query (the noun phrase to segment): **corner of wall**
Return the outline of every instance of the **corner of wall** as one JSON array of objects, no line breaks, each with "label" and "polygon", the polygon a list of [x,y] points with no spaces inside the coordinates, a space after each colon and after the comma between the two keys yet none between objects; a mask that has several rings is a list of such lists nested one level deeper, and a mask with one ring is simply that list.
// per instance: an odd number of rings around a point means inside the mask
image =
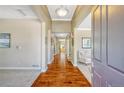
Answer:
[{"label": "corner of wall", "polygon": [[46,67],[42,67],[41,70],[41,72],[46,72],[48,68],[47,65]]}]

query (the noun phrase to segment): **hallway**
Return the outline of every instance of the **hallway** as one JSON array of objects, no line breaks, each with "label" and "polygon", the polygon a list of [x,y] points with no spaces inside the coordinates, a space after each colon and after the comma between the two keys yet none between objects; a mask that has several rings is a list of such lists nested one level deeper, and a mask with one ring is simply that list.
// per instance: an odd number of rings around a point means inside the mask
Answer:
[{"label": "hallway", "polygon": [[115,87],[124,86],[124,44],[123,40],[124,36],[124,14],[122,11],[124,10],[124,6],[110,5],[104,5],[106,6],[98,5],[11,5],[13,6],[6,5],[2,6],[1,4],[0,9],[0,86],[11,87],[31,87],[46,87],[80,87],[90,86],[97,87]]},{"label": "hallway", "polygon": [[54,62],[53,60],[52,64],[48,65],[48,69],[47,72],[43,73],[41,73],[37,79],[35,81],[32,86],[33,87],[87,87],[91,86],[84,76],[79,70],[78,68],[72,66],[74,65],[70,64],[72,63],[68,61],[67,60],[65,57],[64,53],[60,53],[62,54],[59,54],[54,57]]}]

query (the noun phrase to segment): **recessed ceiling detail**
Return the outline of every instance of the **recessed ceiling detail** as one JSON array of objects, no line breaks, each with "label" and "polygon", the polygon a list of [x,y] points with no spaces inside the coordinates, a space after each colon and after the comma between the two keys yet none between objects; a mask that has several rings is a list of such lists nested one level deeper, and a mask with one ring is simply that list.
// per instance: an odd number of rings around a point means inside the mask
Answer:
[{"label": "recessed ceiling detail", "polygon": [[[48,5],[47,8],[48,6],[48,10],[53,21],[56,20],[65,20],[70,21],[72,18],[76,8],[76,5],[62,5],[64,6],[58,5]],[[57,13],[57,9],[58,11],[60,9],[62,10],[58,12],[60,13],[59,14],[63,16],[59,16]],[[62,8],[63,9],[61,9],[61,8]]]},{"label": "recessed ceiling detail", "polygon": [[27,5],[6,5],[2,6],[1,4],[0,9],[0,19],[38,19],[38,18],[33,11],[31,6]]},{"label": "recessed ceiling detail", "polygon": [[58,38],[66,38],[68,34],[69,36],[69,33],[63,33],[59,32],[61,33],[57,32],[59,33],[54,33],[54,35]]}]

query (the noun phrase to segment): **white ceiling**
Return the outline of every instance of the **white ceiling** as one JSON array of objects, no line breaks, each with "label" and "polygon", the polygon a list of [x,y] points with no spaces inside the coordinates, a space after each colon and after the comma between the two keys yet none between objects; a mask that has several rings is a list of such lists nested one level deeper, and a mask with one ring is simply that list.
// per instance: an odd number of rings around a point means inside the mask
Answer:
[{"label": "white ceiling", "polygon": [[87,29],[91,29],[91,14],[89,14],[83,21],[79,26],[79,28]]},{"label": "white ceiling", "polygon": [[76,5],[65,5],[62,7],[64,7],[69,10],[69,13],[64,17],[60,17],[55,13],[56,9],[60,8],[60,5],[48,5],[47,8],[48,6],[48,10],[53,21],[54,20],[65,20],[70,21],[72,18],[76,8]]},{"label": "white ceiling", "polygon": [[27,5],[1,5],[0,8],[0,19],[26,19],[24,18],[29,19],[37,19],[38,18],[33,11],[31,6]]},{"label": "white ceiling", "polygon": [[70,33],[61,33],[57,32],[59,33],[54,33],[54,35],[58,38],[66,38],[66,36]]}]

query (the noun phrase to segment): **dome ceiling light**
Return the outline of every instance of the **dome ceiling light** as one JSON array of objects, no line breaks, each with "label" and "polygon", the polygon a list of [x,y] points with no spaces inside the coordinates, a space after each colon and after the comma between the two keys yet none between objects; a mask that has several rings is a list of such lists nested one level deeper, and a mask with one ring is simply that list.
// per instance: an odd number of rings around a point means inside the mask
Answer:
[{"label": "dome ceiling light", "polygon": [[61,7],[55,10],[57,11],[55,11],[58,16],[63,17],[67,15],[69,11],[67,10],[69,9],[67,9],[62,6],[59,6]]}]

